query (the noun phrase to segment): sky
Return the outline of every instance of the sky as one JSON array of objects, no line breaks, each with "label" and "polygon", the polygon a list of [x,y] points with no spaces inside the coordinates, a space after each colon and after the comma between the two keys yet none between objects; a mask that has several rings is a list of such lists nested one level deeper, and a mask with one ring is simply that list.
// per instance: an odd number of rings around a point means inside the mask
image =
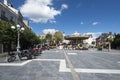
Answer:
[{"label": "sky", "polygon": [[[120,33],[120,0],[8,0],[8,2],[12,3],[15,8],[19,10],[22,14],[24,18],[24,19],[28,19],[30,22],[30,27],[32,27],[32,30],[37,34],[41,34],[49,32],[53,33],[54,32],[58,30],[62,31],[63,32],[67,35],[70,35],[76,32],[83,34],[88,33],[90,33],[94,35],[98,35],[98,34],[111,32],[116,33]],[[0,0],[0,1],[4,1],[2,0]]]}]

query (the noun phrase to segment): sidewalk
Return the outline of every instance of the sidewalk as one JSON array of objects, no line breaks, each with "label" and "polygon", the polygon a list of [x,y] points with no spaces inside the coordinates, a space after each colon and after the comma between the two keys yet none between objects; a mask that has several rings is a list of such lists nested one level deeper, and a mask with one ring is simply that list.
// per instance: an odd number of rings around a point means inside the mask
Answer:
[{"label": "sidewalk", "polygon": [[112,51],[108,51],[108,49],[103,49],[102,51],[114,53],[120,53],[120,50],[112,49],[110,50]]},{"label": "sidewalk", "polygon": [[9,53],[6,52],[4,53],[0,53],[0,63],[7,63],[7,54]]},{"label": "sidewalk", "polygon": [[0,57],[4,57],[8,55],[8,52],[3,52],[5,53],[0,53]]}]

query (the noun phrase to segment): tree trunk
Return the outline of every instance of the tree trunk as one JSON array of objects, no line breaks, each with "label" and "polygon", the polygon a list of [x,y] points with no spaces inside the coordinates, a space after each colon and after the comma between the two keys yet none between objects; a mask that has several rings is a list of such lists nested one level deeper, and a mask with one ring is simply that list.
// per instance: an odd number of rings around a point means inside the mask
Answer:
[{"label": "tree trunk", "polygon": [[112,51],[111,50],[111,42],[109,42],[108,52]]}]

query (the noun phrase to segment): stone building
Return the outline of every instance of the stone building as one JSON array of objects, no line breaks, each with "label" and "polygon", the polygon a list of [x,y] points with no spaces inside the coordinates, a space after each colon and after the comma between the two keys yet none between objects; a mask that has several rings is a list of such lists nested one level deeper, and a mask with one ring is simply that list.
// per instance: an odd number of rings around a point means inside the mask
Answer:
[{"label": "stone building", "polygon": [[[27,20],[23,20],[23,17],[20,11],[14,8],[12,4],[11,4],[6,0],[2,1],[4,2],[0,2],[0,20],[2,20],[7,21],[13,23],[17,25],[18,23],[21,27],[28,28],[29,28],[29,21]],[[4,45],[0,44],[0,53],[4,52],[3,51],[3,46]]]},{"label": "stone building", "polygon": [[8,3],[8,1],[6,0],[2,1],[4,2],[0,2],[0,20],[3,20],[8,21],[13,23],[18,24],[23,27],[27,27],[26,26],[23,20],[23,17],[19,10],[15,9],[12,4]]},{"label": "stone building", "polygon": [[113,36],[112,32],[108,32],[110,33],[103,33],[97,38],[96,39],[96,46],[102,46],[106,48],[107,47],[108,47],[109,42],[107,40],[110,38],[114,38],[114,34]]}]

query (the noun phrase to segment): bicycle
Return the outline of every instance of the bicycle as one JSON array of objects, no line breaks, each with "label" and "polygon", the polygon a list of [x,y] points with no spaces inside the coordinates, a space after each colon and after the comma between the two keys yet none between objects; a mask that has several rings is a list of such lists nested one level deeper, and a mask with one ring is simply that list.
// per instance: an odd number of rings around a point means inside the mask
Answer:
[{"label": "bicycle", "polygon": [[8,62],[12,62],[15,61],[16,57],[16,53],[12,53],[14,52],[10,53],[7,60]]}]

